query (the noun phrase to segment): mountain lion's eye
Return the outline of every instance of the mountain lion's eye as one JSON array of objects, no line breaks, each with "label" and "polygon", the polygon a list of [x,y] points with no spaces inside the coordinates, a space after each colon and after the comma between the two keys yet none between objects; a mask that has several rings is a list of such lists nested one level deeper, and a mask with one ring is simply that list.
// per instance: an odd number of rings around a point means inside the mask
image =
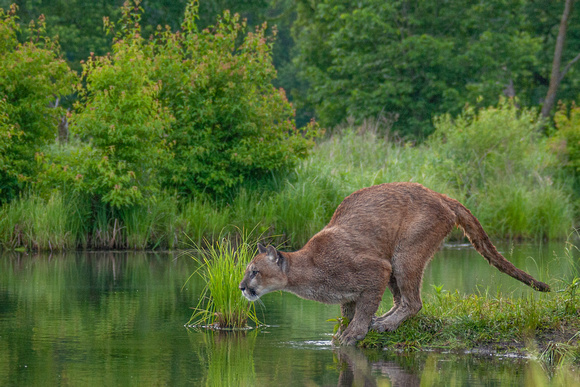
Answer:
[{"label": "mountain lion's eye", "polygon": [[258,273],[258,272],[257,270],[253,270],[250,275],[250,278],[254,278]]}]

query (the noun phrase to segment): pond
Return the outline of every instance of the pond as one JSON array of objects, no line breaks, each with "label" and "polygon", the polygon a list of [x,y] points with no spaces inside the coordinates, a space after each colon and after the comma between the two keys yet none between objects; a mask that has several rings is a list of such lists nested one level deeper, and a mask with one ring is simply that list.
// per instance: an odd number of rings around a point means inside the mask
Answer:
[{"label": "pond", "polygon": [[[99,252],[78,252],[59,255],[26,255],[5,252],[0,258],[0,386],[53,385],[114,386],[184,385],[271,386],[393,385],[398,386],[441,385],[558,385],[563,376],[532,359],[503,356],[425,352],[401,353],[392,350],[366,351],[354,348],[333,348],[330,343],[334,323],[326,321],[339,315],[339,307],[302,300],[291,294],[277,293],[266,295],[257,311],[269,327],[244,333],[222,333],[187,329],[185,325],[204,285],[195,277],[182,287],[196,268],[195,262],[183,255],[169,253]],[[462,292],[513,292],[514,296],[531,294],[529,288],[492,268],[471,248],[461,245],[448,245],[438,252],[426,271],[423,288],[424,293],[433,292],[433,285]],[[570,277],[570,263],[564,257],[564,244],[498,246],[504,255],[518,266],[541,279]]]}]

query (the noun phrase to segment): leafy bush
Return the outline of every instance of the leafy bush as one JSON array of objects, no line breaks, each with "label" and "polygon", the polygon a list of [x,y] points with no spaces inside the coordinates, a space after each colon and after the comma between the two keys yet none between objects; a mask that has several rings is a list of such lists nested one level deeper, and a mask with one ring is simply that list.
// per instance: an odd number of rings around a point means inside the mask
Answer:
[{"label": "leafy bush", "polygon": [[535,110],[518,109],[512,101],[502,100],[498,106],[477,110],[467,106],[463,113],[455,118],[446,115],[435,119],[436,131],[429,142],[435,157],[431,172],[445,181],[452,190],[461,193],[459,198],[476,214],[488,232],[499,236],[554,238],[564,236],[573,224],[573,211],[568,191],[552,178],[558,167],[556,158],[548,151],[545,138],[541,138],[539,129],[541,121]]},{"label": "leafy bush", "polygon": [[271,43],[264,37],[265,25],[246,35],[242,40],[240,36],[245,27],[245,22],[240,22],[239,17],[226,12],[213,28],[198,31],[196,24],[198,2],[188,4],[181,32],[159,31],[150,46],[154,68],[154,78],[161,80],[161,95],[163,102],[176,118],[168,132],[168,138],[174,156],[164,169],[164,186],[186,193],[205,191],[222,194],[248,178],[260,179],[268,172],[289,170],[313,145],[312,137],[317,134],[314,123],[301,132],[296,129],[293,118],[294,110],[282,90],[273,88],[272,81],[276,75],[271,56]]},{"label": "leafy bush", "polygon": [[434,121],[436,131],[429,142],[441,158],[443,168],[438,168],[453,185],[467,190],[468,194],[481,188],[492,178],[520,174],[532,177],[534,171],[542,172],[552,165],[555,161],[545,149],[539,134],[539,118],[537,112],[525,109],[519,110],[512,101],[503,100],[498,106],[477,110],[468,105],[461,114],[453,119],[449,114],[438,117]]},{"label": "leafy bush", "polygon": [[25,32],[30,36],[30,40],[23,43],[18,43],[17,36],[21,31],[17,23],[16,8],[15,4],[7,12],[0,8],[0,98],[2,102],[0,108],[1,131],[0,138],[10,140],[0,148],[0,202],[12,199],[22,189],[23,184],[34,179],[36,173],[34,157],[41,147],[56,138],[58,118],[64,116],[64,111],[58,105],[59,97],[72,93],[72,86],[76,81],[76,76],[61,57],[58,43],[46,36],[44,18],[39,18],[37,22],[32,22]]},{"label": "leafy bush", "polygon": [[[94,149],[92,157],[79,160],[86,174],[82,176],[82,191],[95,195],[104,202],[116,207],[128,206],[143,203],[145,199],[158,190],[158,167],[166,154],[165,141],[162,134],[172,118],[158,100],[159,84],[149,77],[151,63],[143,51],[143,41],[136,27],[126,29],[124,33],[113,45],[113,51],[110,56],[98,57],[91,56],[83,66],[84,85],[76,86],[80,99],[75,105],[76,111],[71,120],[71,132]],[[125,26],[139,16],[124,7]]]},{"label": "leafy bush", "polygon": [[557,129],[557,131],[550,140],[552,149],[559,157],[567,173],[575,178],[576,185],[580,188],[580,107],[573,104],[568,113],[566,106],[562,105],[554,118]]},{"label": "leafy bush", "polygon": [[[270,55],[271,45],[264,36],[265,26],[248,35],[239,43],[245,23],[226,12],[212,30],[197,31],[196,23],[198,2],[189,3],[181,32],[160,31],[147,43],[140,35],[141,7],[136,2],[123,5],[121,19],[116,25],[106,20],[105,28],[116,33],[112,54],[102,57],[91,56],[83,66],[84,85],[76,85],[80,98],[71,119],[71,132],[82,142],[73,144],[74,152],[58,152],[47,158],[39,157],[45,164],[46,185],[53,185],[65,179],[80,192],[87,193],[117,208],[143,204],[150,197],[163,189],[174,191],[186,196],[201,192],[223,194],[246,179],[262,179],[266,173],[289,170],[313,145],[313,138],[317,133],[315,123],[302,131],[297,130],[292,119],[294,111],[283,92],[270,85],[275,74]],[[73,158],[57,159],[67,153]]]}]

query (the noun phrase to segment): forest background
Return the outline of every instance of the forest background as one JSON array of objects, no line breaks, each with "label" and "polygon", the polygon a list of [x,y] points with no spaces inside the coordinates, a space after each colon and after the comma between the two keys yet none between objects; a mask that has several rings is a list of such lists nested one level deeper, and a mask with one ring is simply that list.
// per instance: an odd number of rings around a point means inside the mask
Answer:
[{"label": "forest background", "polygon": [[53,250],[76,248],[178,248],[245,228],[296,248],[324,226],[341,200],[358,188],[389,181],[416,181],[465,203],[494,237],[550,239],[567,238],[578,218],[580,194],[580,108],[575,105],[580,89],[580,9],[570,1],[386,1],[294,0],[172,2],[145,0],[141,2],[40,0],[15,2],[0,0],[0,244],[5,248]]}]

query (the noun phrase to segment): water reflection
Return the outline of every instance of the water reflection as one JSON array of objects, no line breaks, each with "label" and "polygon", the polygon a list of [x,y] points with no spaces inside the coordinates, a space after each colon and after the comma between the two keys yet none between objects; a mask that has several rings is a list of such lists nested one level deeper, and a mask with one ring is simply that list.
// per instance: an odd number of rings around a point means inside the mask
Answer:
[{"label": "water reflection", "polygon": [[391,353],[383,351],[365,351],[355,348],[338,348],[334,351],[340,371],[338,386],[382,386],[386,385],[407,387],[420,386],[448,386],[452,385],[473,386],[487,386],[491,385],[504,386],[522,385],[529,386],[580,386],[580,374],[576,365],[561,365],[549,370],[545,364],[537,360],[486,355],[447,354],[439,353]]},{"label": "water reflection", "polygon": [[[120,252],[108,253],[82,252],[55,256],[11,254],[0,255],[0,386],[41,385],[170,385],[245,386],[302,385],[313,386],[355,385],[522,385],[538,383],[542,385],[580,385],[579,372],[572,373],[559,369],[548,369],[533,360],[457,354],[416,353],[408,354],[389,351],[363,351],[352,348],[334,348],[329,344],[334,323],[326,321],[339,315],[339,308],[299,299],[291,294],[274,293],[267,295],[258,311],[270,326],[258,331],[227,333],[188,330],[184,327],[204,285],[194,278],[182,289],[187,279],[196,268],[195,261],[170,254]],[[444,289],[470,293],[480,284],[527,295],[530,291],[527,287],[489,267],[485,260],[471,250],[447,249],[438,253],[426,272],[424,292],[431,292],[429,284],[444,285]],[[509,258],[517,265],[539,276],[564,277],[570,273],[567,263],[552,258],[563,254],[553,246],[517,246]],[[502,249],[509,254],[510,246]]]},{"label": "water reflection", "polygon": [[420,379],[415,373],[406,370],[395,361],[379,360],[371,362],[366,354],[361,349],[349,347],[347,348],[341,347],[334,350],[334,352],[338,360],[340,371],[338,386],[344,387],[351,386],[378,386],[381,378],[380,376],[386,376],[393,387],[414,387],[420,385]]},{"label": "water reflection", "polygon": [[201,362],[201,366],[207,370],[202,380],[201,384],[208,386],[256,386],[256,374],[254,366],[254,348],[256,341],[257,331],[211,331],[203,335],[204,341],[200,347],[197,335],[189,335],[193,350],[196,351]]}]

